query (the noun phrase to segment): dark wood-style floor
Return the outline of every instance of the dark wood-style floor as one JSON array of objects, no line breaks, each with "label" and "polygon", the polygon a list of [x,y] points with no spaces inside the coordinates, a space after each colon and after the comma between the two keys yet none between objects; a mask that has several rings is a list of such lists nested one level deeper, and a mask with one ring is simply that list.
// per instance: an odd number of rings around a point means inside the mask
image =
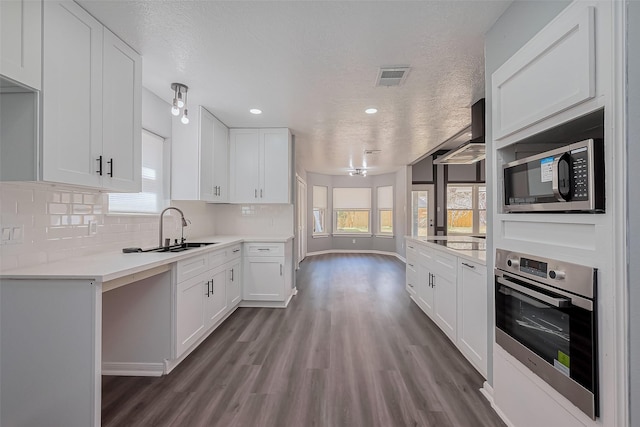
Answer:
[{"label": "dark wood-style floor", "polygon": [[302,264],[297,276],[298,294],[287,309],[239,309],[175,370],[165,377],[103,377],[102,420],[104,426],[225,426],[250,427],[259,426],[296,427],[319,426],[380,427],[403,426],[504,426],[479,391],[483,380],[446,337],[409,298],[404,288],[405,265],[393,257],[374,255],[347,255],[309,256]]}]

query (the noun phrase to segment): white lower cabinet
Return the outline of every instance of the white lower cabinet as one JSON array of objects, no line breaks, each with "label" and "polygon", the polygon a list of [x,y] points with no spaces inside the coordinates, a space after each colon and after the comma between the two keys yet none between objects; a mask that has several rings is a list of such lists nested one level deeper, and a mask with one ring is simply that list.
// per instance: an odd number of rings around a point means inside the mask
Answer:
[{"label": "white lower cabinet", "polygon": [[407,241],[406,288],[410,296],[416,303],[457,346],[461,352],[483,376],[487,376],[487,359],[488,337],[487,318],[488,314],[487,297],[487,271],[485,266],[434,248],[429,245]]},{"label": "white lower cabinet", "polygon": [[458,259],[458,346],[460,350],[482,375],[487,376],[487,342],[488,338],[487,287],[486,266],[466,260]]},{"label": "white lower cabinet", "polygon": [[204,334],[205,326],[204,303],[203,292],[208,286],[210,278],[208,274],[204,273],[178,284],[177,289],[176,337],[177,355],[180,355],[192,345]]},{"label": "white lower cabinet", "polygon": [[[243,301],[264,301],[266,306],[285,307],[292,294],[293,269],[292,264],[292,241],[284,243],[245,243],[242,272],[243,292]],[[273,302],[285,304],[269,305]],[[251,306],[260,306],[254,304]]]},{"label": "white lower cabinet", "polygon": [[176,291],[176,358],[181,356],[215,329],[226,316],[240,304],[241,286],[241,244],[198,255],[177,262],[176,273],[177,282]]}]

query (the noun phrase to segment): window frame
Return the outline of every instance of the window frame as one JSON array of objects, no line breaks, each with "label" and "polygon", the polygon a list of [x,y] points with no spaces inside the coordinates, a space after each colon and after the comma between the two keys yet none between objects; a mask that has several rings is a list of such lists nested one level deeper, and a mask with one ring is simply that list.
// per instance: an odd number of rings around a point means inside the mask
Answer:
[{"label": "window frame", "polygon": [[[328,194],[328,187],[320,185],[313,185],[312,190],[312,237],[316,238],[321,237],[328,237],[330,234],[327,228]],[[322,231],[317,232],[315,228],[316,228],[316,211],[320,212],[321,220]],[[320,189],[320,188],[324,189],[324,201],[321,202],[317,199],[321,197],[320,193],[316,198],[316,188]]]},{"label": "window frame", "polygon": [[[161,175],[161,182],[156,187],[162,191],[154,193],[160,196],[155,211],[145,210],[112,210],[112,200],[121,195],[127,194],[134,199],[136,195],[140,196],[144,193],[144,157],[142,159],[140,166],[143,171],[141,178],[141,191],[137,193],[109,193],[107,198],[108,202],[107,211],[106,215],[117,216],[121,215],[130,216],[156,216],[165,208],[169,206],[170,202],[170,169],[168,166],[168,158],[170,155],[170,148],[168,144],[168,138],[164,137],[146,129],[142,129],[140,138],[149,137],[162,144],[161,150],[162,156],[160,169]],[[144,149],[142,150],[142,156],[144,156]]]},{"label": "window frame", "polygon": [[[389,185],[387,186],[380,186],[376,188],[377,220],[377,225],[376,236],[385,237],[394,237],[395,226],[394,221],[395,221],[394,214],[394,198],[393,185]],[[389,232],[382,230],[382,212],[391,212],[391,231]],[[390,189],[391,202],[390,206],[385,206],[381,207],[381,189]]]},{"label": "window frame", "polygon": [[[372,187],[333,187],[333,207],[332,217],[333,221],[332,234],[334,236],[362,236],[369,237],[373,236],[372,229]],[[338,230],[338,213],[343,211],[350,212],[367,212],[368,219],[367,224],[367,231],[349,231],[347,232]],[[347,190],[355,190],[356,192],[363,191],[361,200],[357,197],[348,197],[350,202],[356,200],[352,206],[343,206],[339,203],[336,202],[337,193],[343,193]],[[365,198],[364,190],[368,191]],[[346,195],[342,194],[342,198]]]},{"label": "window frame", "polygon": [[[483,211],[486,213],[486,209],[479,209],[479,196],[481,187],[485,187],[485,205],[486,203],[486,183],[457,183],[448,183],[446,187],[445,199],[446,213],[446,235],[461,236],[486,235],[486,228],[484,234],[480,230],[480,212]],[[448,191],[449,187],[472,187],[472,205],[471,209],[450,209],[448,205]],[[455,211],[471,211],[473,216],[471,232],[466,232],[462,233],[458,232],[452,232],[449,227],[449,211]]]}]

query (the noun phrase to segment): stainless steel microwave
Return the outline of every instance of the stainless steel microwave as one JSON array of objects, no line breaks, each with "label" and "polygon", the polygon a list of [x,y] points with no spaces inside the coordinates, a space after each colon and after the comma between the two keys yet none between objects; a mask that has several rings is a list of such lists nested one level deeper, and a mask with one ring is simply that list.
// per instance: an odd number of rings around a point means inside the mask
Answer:
[{"label": "stainless steel microwave", "polygon": [[508,163],[503,166],[504,189],[503,212],[576,212],[601,213],[605,211],[603,141],[599,139],[589,139]]}]

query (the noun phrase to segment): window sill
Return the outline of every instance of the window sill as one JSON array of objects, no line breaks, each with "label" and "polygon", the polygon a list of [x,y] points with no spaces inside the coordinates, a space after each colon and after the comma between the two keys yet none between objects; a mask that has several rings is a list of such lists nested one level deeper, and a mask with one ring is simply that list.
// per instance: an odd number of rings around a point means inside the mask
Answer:
[{"label": "window sill", "polygon": [[376,234],[375,237],[378,238],[382,238],[393,239],[395,236],[392,234]]},{"label": "window sill", "polygon": [[362,233],[358,234],[350,233],[335,233],[331,236],[336,237],[372,237],[372,234],[370,233]]},{"label": "window sill", "polygon": [[314,234],[313,233],[312,238],[326,238],[330,237],[330,234],[326,233],[321,233],[323,234]]}]

